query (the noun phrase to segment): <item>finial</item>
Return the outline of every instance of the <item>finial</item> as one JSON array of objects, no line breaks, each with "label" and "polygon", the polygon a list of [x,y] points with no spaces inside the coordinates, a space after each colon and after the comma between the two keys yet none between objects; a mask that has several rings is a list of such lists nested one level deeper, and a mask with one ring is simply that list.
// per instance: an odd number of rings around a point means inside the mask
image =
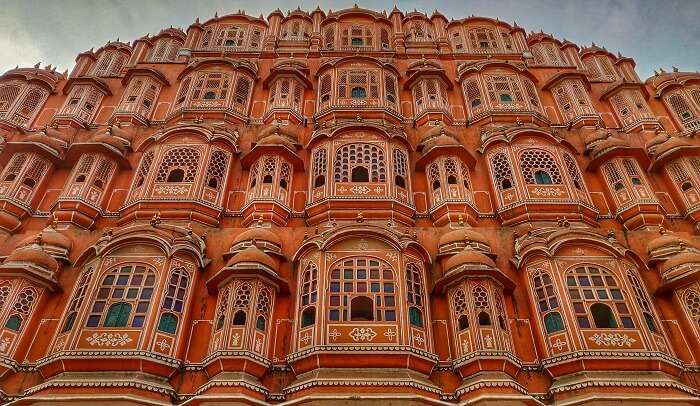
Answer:
[{"label": "finial", "polygon": [[39,69],[38,68],[40,67],[40,63],[42,62],[39,62],[35,64],[34,67],[35,68]]},{"label": "finial", "polygon": [[679,70],[676,66],[672,66],[673,73],[674,72],[678,72]]}]

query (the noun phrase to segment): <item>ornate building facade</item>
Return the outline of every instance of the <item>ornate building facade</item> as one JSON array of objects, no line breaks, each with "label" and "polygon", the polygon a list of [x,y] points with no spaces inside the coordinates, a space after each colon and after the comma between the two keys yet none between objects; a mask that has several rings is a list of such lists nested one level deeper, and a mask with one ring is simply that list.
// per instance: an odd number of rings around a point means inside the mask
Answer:
[{"label": "ornate building facade", "polygon": [[16,68],[0,75],[0,233],[0,398],[15,405],[73,404],[138,405],[388,404],[442,405],[653,404],[660,401],[683,405],[700,404],[700,141],[700,73],[662,72],[642,82],[631,59],[594,45],[584,47],[482,16],[451,20],[438,13],[377,12],[356,7],[334,12],[274,11],[265,19],[238,13],[195,22],[186,30],[172,28],[125,43],[117,41],[79,54],[70,74],[48,67]]}]

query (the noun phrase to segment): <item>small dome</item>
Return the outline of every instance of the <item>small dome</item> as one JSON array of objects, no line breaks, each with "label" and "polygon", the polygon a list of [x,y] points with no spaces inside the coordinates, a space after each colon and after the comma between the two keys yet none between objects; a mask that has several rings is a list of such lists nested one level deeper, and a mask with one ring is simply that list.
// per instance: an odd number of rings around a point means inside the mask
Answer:
[{"label": "small dome", "polygon": [[684,252],[670,258],[663,264],[661,268],[661,272],[664,273],[673,268],[683,265],[687,264],[694,263],[700,264],[700,253],[692,252]]},{"label": "small dome", "polygon": [[255,246],[251,246],[233,256],[228,262],[226,266],[229,267],[233,267],[238,264],[249,263],[256,263],[264,265],[274,270],[276,269],[275,263],[270,257]]},{"label": "small dome", "polygon": [[475,242],[483,244],[489,247],[489,244],[485,237],[479,233],[469,228],[460,229],[454,230],[442,235],[439,240],[439,246],[441,246],[457,242]]},{"label": "small dome", "polygon": [[287,138],[278,134],[271,134],[257,141],[257,145],[281,145],[293,151],[295,150],[294,144]]},{"label": "small dome", "polygon": [[67,236],[51,227],[46,227],[40,234],[40,235],[28,237],[19,244],[20,247],[33,244],[39,236],[42,246],[50,246],[69,251],[72,247],[72,241]]},{"label": "small dome", "polygon": [[33,244],[28,246],[15,249],[5,260],[3,264],[7,264],[12,262],[17,263],[26,263],[54,272],[58,270],[59,266],[58,262],[50,255],[43,250],[39,244]]},{"label": "small dome", "polygon": [[650,140],[646,143],[646,148],[649,149],[664,143],[668,140],[669,140],[670,136],[667,132],[663,131],[661,131],[655,136]]},{"label": "small dome", "polygon": [[691,245],[688,241],[674,234],[664,233],[658,237],[651,240],[647,245],[647,251],[651,252],[655,251],[664,247],[668,247],[673,246],[677,247],[681,245]]},{"label": "small dome", "polygon": [[92,137],[90,141],[96,143],[100,143],[112,146],[124,154],[128,145],[124,140],[117,137],[104,134],[98,134]]},{"label": "small dome", "polygon": [[653,156],[659,156],[675,148],[687,146],[690,146],[691,144],[684,140],[678,137],[670,137],[664,142],[656,146],[653,152]]},{"label": "small dome", "polygon": [[257,227],[246,230],[237,236],[234,240],[233,245],[237,244],[244,241],[263,241],[272,243],[276,245],[281,246],[282,242],[279,236],[268,229]]},{"label": "small dome", "polygon": [[591,146],[596,143],[609,138],[611,134],[610,130],[603,128],[599,128],[594,131],[585,137],[584,142],[587,147]]},{"label": "small dome", "polygon": [[597,156],[602,154],[612,149],[620,147],[629,147],[629,144],[625,141],[614,137],[610,137],[606,139],[597,143],[593,146],[591,151],[593,156]]},{"label": "small dome", "polygon": [[447,260],[445,267],[446,272],[463,265],[470,265],[485,266],[493,268],[496,266],[493,260],[481,252],[471,249],[466,249]]}]

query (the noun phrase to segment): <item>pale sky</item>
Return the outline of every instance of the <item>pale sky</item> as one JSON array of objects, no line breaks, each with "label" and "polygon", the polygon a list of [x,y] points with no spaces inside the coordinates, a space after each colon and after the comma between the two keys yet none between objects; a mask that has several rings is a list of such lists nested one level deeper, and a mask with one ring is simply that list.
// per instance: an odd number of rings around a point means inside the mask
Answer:
[{"label": "pale sky", "polygon": [[[395,3],[403,12],[415,9],[431,14],[435,7],[448,18],[462,18],[473,14],[501,19],[511,23],[515,21],[528,32],[544,30],[560,39],[565,38],[580,45],[594,43],[635,59],[640,77],[645,79],[661,66],[669,72],[674,65],[683,71],[695,71],[700,69],[700,0],[502,0],[396,1],[375,0],[358,2],[360,7],[390,11]],[[267,15],[278,6],[283,12],[298,7],[310,11],[318,5],[325,11],[351,7],[354,2],[337,0],[288,2],[282,1],[190,0],[1,0],[0,5],[0,73],[18,66],[31,66],[38,62],[58,66],[59,70],[71,69],[77,54],[92,47],[97,48],[118,37],[126,43],[149,33],[154,34],[171,25],[186,29],[198,16],[203,21],[213,16],[216,11],[221,15],[243,9],[250,15]]]}]

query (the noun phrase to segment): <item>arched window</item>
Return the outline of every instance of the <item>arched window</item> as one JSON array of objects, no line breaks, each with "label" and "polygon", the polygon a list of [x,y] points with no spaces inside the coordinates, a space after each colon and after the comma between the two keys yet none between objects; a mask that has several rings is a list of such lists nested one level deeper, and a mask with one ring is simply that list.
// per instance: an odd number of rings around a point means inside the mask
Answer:
[{"label": "arched window", "polygon": [[559,312],[559,301],[550,275],[541,269],[535,272],[532,277],[533,284],[538,311],[544,316],[545,331],[549,334],[564,330],[564,326],[562,318]]},{"label": "arched window", "polygon": [[120,326],[143,327],[153,293],[156,279],[155,272],[151,269],[142,265],[125,265],[108,272],[103,278],[95,298],[86,323],[86,327],[115,327]]},{"label": "arched window", "polygon": [[178,40],[171,38],[164,37],[159,39],[156,43],[150,55],[149,60],[151,62],[170,62],[175,60],[178,52],[180,48],[183,44]]},{"label": "arched window", "polygon": [[144,156],[142,160],[136,175],[134,179],[134,187],[139,188],[143,185],[148,174],[155,155],[153,151],[148,151]]},{"label": "arched window", "polygon": [[477,314],[478,325],[482,326],[490,326],[491,324],[490,307],[488,295],[487,291],[482,286],[478,286],[478,285],[473,288],[472,293],[474,304],[475,311]]},{"label": "arched window", "polygon": [[0,84],[0,112],[4,112],[8,111],[15,101],[22,90],[25,82],[17,81],[11,81]]},{"label": "arched window", "polygon": [[122,68],[127,61],[128,55],[116,50],[106,50],[101,53],[99,58],[92,71],[92,75],[97,76],[115,76],[120,74]]},{"label": "arched window", "polygon": [[173,334],[177,327],[178,315],[182,314],[186,297],[189,284],[190,276],[188,272],[180,267],[171,272],[167,287],[161,308],[164,312],[161,318],[161,323],[166,314],[172,316],[167,319],[167,326],[172,327],[172,331],[166,330],[159,330]]},{"label": "arched window", "polygon": [[92,277],[93,269],[94,268],[90,267],[82,273],[77,284],[76,285],[74,293],[67,310],[67,315],[61,331],[63,333],[71,330],[77,317],[78,312],[81,308],[87,289]]},{"label": "arched window", "polygon": [[178,322],[178,317],[171,313],[167,312],[161,315],[158,326],[159,331],[171,334],[175,334],[177,328]]},{"label": "arched window", "polygon": [[631,269],[627,273],[627,277],[633,289],[634,295],[638,305],[642,312],[646,324],[649,331],[653,333],[658,333],[657,324],[655,321],[654,312],[652,305],[647,292],[638,276]]},{"label": "arched window", "polygon": [[559,312],[549,312],[544,318],[545,329],[548,335],[557,332],[562,331],[565,329],[563,321],[561,316]]},{"label": "arched window", "polygon": [[462,83],[463,91],[472,118],[483,110],[483,99],[478,81],[475,77],[472,77],[467,79]]},{"label": "arched window", "polygon": [[569,295],[580,328],[617,328],[618,324],[616,313],[623,328],[635,328],[631,314],[620,287],[611,273],[593,266],[581,266],[569,271],[565,277]]},{"label": "arched window", "polygon": [[191,183],[195,181],[196,173],[200,160],[200,153],[196,149],[190,148],[173,148],[166,153],[163,158],[156,177],[156,182],[182,182]]},{"label": "arched window", "polygon": [[351,97],[355,99],[362,99],[366,97],[366,90],[362,87],[353,87],[351,91]]},{"label": "arched window", "polygon": [[264,332],[266,330],[267,322],[270,318],[271,314],[272,300],[272,295],[270,290],[266,287],[261,287],[258,292],[256,304],[256,317],[255,328],[260,331]]},{"label": "arched window", "polygon": [[127,326],[132,307],[130,303],[122,302],[118,302],[120,303],[115,303],[110,306],[105,319],[103,326],[106,327],[123,327]]},{"label": "arched window", "polygon": [[409,321],[413,326],[422,328],[424,326],[423,321],[424,307],[423,286],[420,268],[414,264],[408,264],[406,268],[406,280],[407,302],[409,306]]},{"label": "arched window", "polygon": [[681,301],[689,315],[692,323],[693,323],[696,329],[700,329],[700,292],[698,292],[697,287],[693,286],[685,291],[682,295]]},{"label": "arched window", "polygon": [[573,183],[575,188],[582,191],[585,191],[585,185],[582,178],[577,164],[574,158],[566,151],[563,155],[563,159],[568,173]]},{"label": "arched window", "polygon": [[12,286],[10,282],[5,280],[5,281],[0,282],[0,311],[4,310],[7,303],[7,300],[11,292],[12,288]]},{"label": "arched window", "polygon": [[505,152],[500,152],[493,155],[491,159],[491,165],[497,188],[500,191],[507,190],[513,187],[512,181],[513,177],[509,160]]},{"label": "arched window", "polygon": [[[378,259],[362,257],[355,257],[346,259],[334,265],[331,271],[328,300],[329,312],[328,316],[330,321],[353,321],[352,316],[361,317],[375,321],[396,321],[396,288],[393,270],[388,264]],[[370,317],[365,312],[373,310],[374,314]],[[354,303],[359,313],[354,314],[353,305]]]},{"label": "arched window", "polygon": [[594,322],[596,328],[617,328],[617,323],[613,314],[612,309],[608,305],[601,303],[594,303],[590,308],[591,314],[593,318]]},{"label": "arched window", "polygon": [[226,318],[226,312],[228,307],[228,303],[230,294],[230,287],[226,287],[221,293],[219,297],[219,301],[217,305],[215,320],[215,331],[220,331],[224,326]]},{"label": "arched window", "polygon": [[386,182],[386,162],[384,156],[384,151],[377,145],[362,143],[355,144],[347,144],[341,147],[336,153],[336,157],[334,165],[334,176],[336,182]]},{"label": "arched window", "polygon": [[224,181],[228,167],[229,156],[225,152],[218,150],[214,150],[211,155],[207,168],[205,179],[207,187],[211,188],[217,191],[222,191]]},{"label": "arched window", "polygon": [[364,296],[355,296],[350,303],[351,314],[350,319],[352,321],[374,321],[373,310],[373,304],[372,300],[368,297]]},{"label": "arched window", "polygon": [[562,184],[563,182],[557,165],[553,156],[548,152],[542,150],[528,149],[521,153],[520,158],[520,164],[525,182],[529,184]]},{"label": "arched window", "polygon": [[452,297],[452,307],[455,319],[457,322],[457,327],[458,331],[462,331],[468,329],[470,325],[469,318],[469,305],[466,296],[464,292],[461,288],[457,288]]},{"label": "arched window", "polygon": [[232,321],[232,325],[239,326],[245,325],[247,320],[247,313],[250,303],[252,292],[252,284],[248,281],[240,283],[235,290],[232,307],[233,314]]},{"label": "arched window", "polygon": [[306,308],[302,313],[301,318],[301,326],[302,328],[314,325],[315,323],[316,308],[313,306]]},{"label": "arched window", "polygon": [[316,188],[324,186],[325,184],[327,168],[327,156],[326,149],[321,148],[315,151],[313,157],[313,187]]},{"label": "arched window", "polygon": [[20,331],[24,322],[29,319],[31,312],[38,297],[38,293],[36,289],[27,286],[26,288],[22,289],[16,297],[10,315],[5,323],[5,327],[14,331]]}]

